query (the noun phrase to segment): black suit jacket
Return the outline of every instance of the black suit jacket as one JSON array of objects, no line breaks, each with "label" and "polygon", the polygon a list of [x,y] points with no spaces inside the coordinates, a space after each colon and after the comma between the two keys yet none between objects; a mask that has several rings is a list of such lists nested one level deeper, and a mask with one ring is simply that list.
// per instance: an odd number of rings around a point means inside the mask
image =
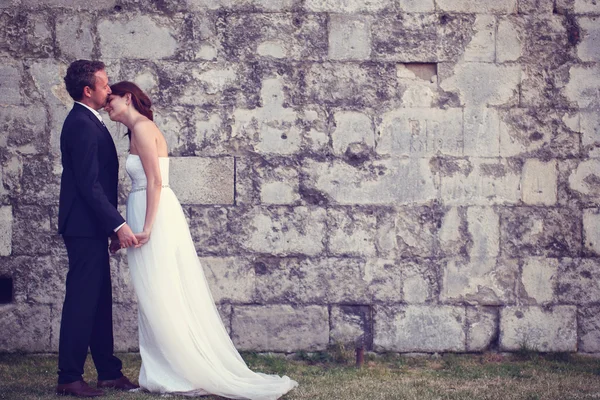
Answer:
[{"label": "black suit jacket", "polygon": [[58,223],[59,233],[65,236],[94,237],[108,237],[113,233],[115,228],[125,222],[117,210],[117,193],[119,164],[114,141],[106,128],[91,111],[82,105],[76,103],[63,124],[60,141],[63,168],[59,204]]}]

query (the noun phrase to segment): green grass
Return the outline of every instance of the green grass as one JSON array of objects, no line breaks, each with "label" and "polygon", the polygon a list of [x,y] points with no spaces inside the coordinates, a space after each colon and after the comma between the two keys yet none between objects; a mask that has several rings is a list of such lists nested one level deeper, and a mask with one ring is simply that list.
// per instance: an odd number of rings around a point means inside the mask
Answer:
[{"label": "green grass", "polygon": [[[465,400],[469,399],[510,400],[535,400],[600,399],[600,360],[568,354],[543,354],[529,352],[508,357],[492,353],[480,355],[446,355],[435,358],[418,357],[412,358],[393,354],[367,355],[363,368],[355,368],[353,352],[337,347],[326,352],[308,353],[299,353],[291,360],[278,356],[268,356],[251,353],[243,354],[245,360],[253,370],[269,373],[285,374],[298,381],[301,385],[282,399],[349,400],[367,399],[372,400]],[[56,382],[56,355],[38,355],[0,354],[0,399],[26,400],[31,399],[57,399],[53,392]],[[124,364],[124,373],[135,381],[142,361],[138,354],[120,354]],[[127,393],[108,391],[105,399],[160,399],[160,396],[146,393]],[[85,371],[85,379],[93,384],[96,378],[92,362],[89,357]],[[217,400],[217,396],[206,396],[203,400]]]}]

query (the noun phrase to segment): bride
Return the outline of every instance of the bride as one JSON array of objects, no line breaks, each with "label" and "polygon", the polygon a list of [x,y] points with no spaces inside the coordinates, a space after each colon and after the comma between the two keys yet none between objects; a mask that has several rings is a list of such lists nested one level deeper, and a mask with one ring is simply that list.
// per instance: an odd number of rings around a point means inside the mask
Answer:
[{"label": "bride", "polygon": [[130,152],[126,161],[126,169],[132,181],[132,188],[127,201],[127,222],[140,241],[136,248],[128,248],[128,263],[139,306],[139,342],[142,364],[138,381],[142,388],[151,392],[170,393],[192,396],[212,394],[234,399],[269,400],[278,398],[298,385],[287,376],[268,375],[251,371],[240,356],[229,337],[217,311],[194,246],[185,217],[179,202],[169,186],[169,161],[166,140],[153,121],[150,98],[132,82],[122,81],[111,86],[112,93],[105,108],[111,120],[123,123],[128,129]]}]

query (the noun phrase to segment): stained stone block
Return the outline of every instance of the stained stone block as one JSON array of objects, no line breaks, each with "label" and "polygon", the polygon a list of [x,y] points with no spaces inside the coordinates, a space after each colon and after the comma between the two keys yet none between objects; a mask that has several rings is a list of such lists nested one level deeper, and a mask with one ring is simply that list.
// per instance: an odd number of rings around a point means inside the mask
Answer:
[{"label": "stained stone block", "polygon": [[584,199],[588,199],[592,202],[597,202],[600,194],[600,159],[589,159],[581,162],[574,168],[573,168],[568,176],[568,187],[571,191],[580,196]]},{"label": "stained stone block", "polygon": [[525,258],[522,268],[521,281],[519,297],[521,302],[533,304],[546,304],[554,302],[557,298],[556,294],[557,286],[559,279],[559,260],[554,258],[538,257]]},{"label": "stained stone block", "polygon": [[600,302],[600,260],[596,258],[577,258],[573,259],[563,259],[560,264],[558,274],[558,282],[557,289],[558,299],[563,303],[582,305]]},{"label": "stained stone block", "polygon": [[550,14],[553,12],[554,4],[554,0],[518,0],[518,10],[519,14]]},{"label": "stained stone block", "polygon": [[184,157],[170,157],[170,185],[176,194],[182,204],[232,204],[234,192],[234,161],[232,157],[210,158]]},{"label": "stained stone block", "polygon": [[574,3],[574,11],[577,13],[592,13],[590,14],[597,13],[595,14],[600,13],[600,4],[592,0],[575,0]]},{"label": "stained stone block", "polygon": [[254,299],[255,283],[255,271],[251,263],[243,259],[230,257],[226,258],[220,257],[201,257],[200,261],[204,269],[204,272],[209,284],[212,295],[215,303],[219,303],[228,301],[240,303],[252,303]]},{"label": "stained stone block", "polygon": [[61,256],[32,257],[26,256],[13,257],[9,260],[7,268],[13,277],[14,292],[13,296],[15,301],[20,303],[51,304],[55,305],[63,303],[65,290],[65,281],[68,270],[68,262],[65,254]]},{"label": "stained stone block", "polygon": [[157,59],[168,58],[174,55],[178,46],[177,40],[178,30],[174,20],[154,19],[146,15],[140,15],[132,18],[116,17],[109,19],[102,19],[98,24],[98,30],[100,42],[100,51],[103,59],[117,59],[121,58],[138,59]]},{"label": "stained stone block", "polygon": [[263,11],[290,11],[298,2],[298,0],[248,0],[244,1],[234,0],[187,0],[187,4],[190,9],[194,11],[201,11],[205,9],[215,10],[221,8],[262,10]]},{"label": "stained stone block", "polygon": [[572,352],[577,350],[577,335],[576,306],[555,306],[550,309],[546,309],[538,307],[506,307],[500,310],[500,349],[504,351],[517,351],[524,348],[536,351],[547,352]]},{"label": "stained stone block", "polygon": [[221,320],[229,336],[231,336],[231,322],[233,310],[232,306],[228,304],[221,304],[217,306],[217,307]]},{"label": "stained stone block", "polygon": [[58,15],[56,23],[56,36],[58,45],[62,55],[67,59],[91,59],[94,45],[94,40],[91,29],[88,28],[92,25],[91,17],[81,15]]},{"label": "stained stone block", "polygon": [[371,308],[368,306],[332,306],[330,316],[331,321],[330,340],[331,344],[339,343],[346,344],[351,350],[355,346],[359,346],[363,345],[367,348],[371,348],[371,327],[372,323],[371,318]]},{"label": "stained stone block", "polygon": [[314,256],[320,254],[324,249],[324,242],[326,213],[324,209],[303,207],[279,207],[266,209],[257,208],[249,210],[238,219],[235,231],[240,233],[238,239],[241,246],[251,251],[278,255],[303,254]]},{"label": "stained stone block", "polygon": [[472,243],[468,251],[471,260],[487,259],[491,259],[498,256],[499,252],[499,234],[500,230],[498,214],[490,207],[469,207],[467,210],[467,215],[468,233],[472,239]]},{"label": "stained stone block", "polygon": [[600,209],[585,209],[583,215],[583,224],[584,246],[585,250],[595,255],[600,255]]},{"label": "stained stone block", "polygon": [[0,305],[0,334],[0,352],[46,352],[50,347],[51,329],[51,307],[47,305],[8,304],[6,305]]},{"label": "stained stone block", "polygon": [[520,184],[521,166],[508,160],[496,160],[481,158],[472,158],[467,160],[453,159],[442,159],[432,160],[432,169],[434,173],[439,174],[441,183],[441,197],[446,205],[478,205],[511,204],[517,203],[520,199]]},{"label": "stained stone block", "polygon": [[502,123],[498,114],[497,110],[488,107],[474,108],[469,108],[464,109],[464,127],[463,152],[465,156],[484,157],[498,157],[500,152],[500,131]]},{"label": "stained stone block", "polygon": [[522,199],[525,204],[538,205],[554,205],[557,201],[557,172],[556,161],[545,162],[534,159],[528,159],[523,168],[522,189]]},{"label": "stained stone block", "polygon": [[428,108],[431,112],[431,107],[439,101],[439,93],[437,85],[437,68],[436,64],[430,63],[407,63],[396,65],[396,73],[399,86],[404,89],[401,100],[403,107],[414,108]]},{"label": "stained stone block", "polygon": [[306,160],[303,169],[308,178],[307,185],[326,195],[339,204],[381,204],[408,204],[416,202],[425,202],[435,199],[437,195],[428,159],[392,159],[371,162],[367,167],[354,167],[340,161],[333,161],[329,163]]},{"label": "stained stone block", "polygon": [[375,241],[377,226],[377,218],[373,213],[350,209],[336,209],[330,208],[327,213],[327,227],[329,235],[328,242],[328,248],[330,253],[337,255],[374,256],[376,252]]},{"label": "stained stone block", "polygon": [[562,208],[543,208],[515,207],[513,208],[500,210],[500,222],[501,230],[500,234],[501,254],[511,257],[535,256],[558,257],[564,257],[579,254],[581,247],[581,216],[573,215],[573,210]]},{"label": "stained stone block", "polygon": [[445,69],[449,67],[444,65],[440,72],[440,87],[445,90],[457,93],[461,101],[461,105],[481,107],[486,106],[507,105],[516,104],[518,97],[518,85],[521,80],[521,71],[520,67],[511,65],[499,65],[487,63],[476,63],[462,63],[454,65],[453,72]]},{"label": "stained stone block", "polygon": [[10,106],[8,107],[0,107],[0,129],[6,137],[7,143],[13,150],[23,154],[37,154],[47,152],[49,139],[45,131],[45,127],[47,119],[44,108],[37,106]]},{"label": "stained stone block", "polygon": [[[364,280],[368,288],[368,295],[372,302],[390,302],[397,303],[403,300],[403,273],[405,269],[404,265],[398,263],[394,260],[378,259],[368,259],[364,266]],[[426,285],[419,285],[420,290]]]},{"label": "stained stone block", "polygon": [[232,334],[232,339],[238,350],[290,352],[300,350],[311,351],[324,350],[329,342],[329,319],[327,307],[317,306],[295,307],[286,305],[275,305],[271,306],[237,306],[233,307]]},{"label": "stained stone block", "polygon": [[440,11],[464,13],[497,14],[506,14],[515,13],[517,10],[517,0],[488,0],[480,1],[474,0],[436,0],[437,8]]},{"label": "stained stone block", "polygon": [[410,13],[417,12],[433,12],[435,9],[435,5],[433,0],[400,0],[399,5],[400,9],[404,12]]},{"label": "stained stone block", "polygon": [[486,305],[501,305],[515,303],[516,299],[515,288],[519,271],[517,260],[474,259],[470,261],[464,260],[448,260],[443,267],[442,288],[440,295],[441,300],[447,303],[464,303]]},{"label": "stained stone block", "polygon": [[352,144],[359,144],[364,148],[369,150],[374,147],[374,133],[372,120],[368,115],[359,112],[345,111],[341,111],[334,114],[335,124],[335,129],[332,133],[333,150],[336,155],[343,155],[348,152],[352,153]]},{"label": "stained stone block", "polygon": [[184,208],[184,212],[187,216],[191,234],[195,244],[198,254],[203,255],[229,255],[234,254],[240,249],[234,238],[229,230],[228,221],[228,209],[221,207],[206,207],[193,206]]},{"label": "stained stone block", "polygon": [[329,23],[329,58],[336,60],[362,60],[369,59],[371,51],[371,44],[370,19],[364,16],[350,16],[333,14],[330,18]]},{"label": "stained stone block", "polygon": [[432,352],[465,351],[466,345],[465,325],[466,321],[466,312],[464,307],[438,306],[374,306],[374,350],[380,352],[390,351],[399,352]]},{"label": "stained stone block", "polygon": [[0,104],[5,105],[14,105],[21,104],[22,98],[20,86],[21,78],[21,70],[15,65],[4,64],[0,66]]},{"label": "stained stone block", "polygon": [[576,104],[579,108],[596,108],[600,107],[600,67],[597,63],[590,66],[574,65],[569,70],[569,79],[564,92],[568,99]]},{"label": "stained stone block", "polygon": [[494,62],[496,54],[495,44],[496,40],[496,17],[489,15],[481,14],[476,16],[474,27],[474,33],[471,40],[465,49],[463,56],[463,60],[469,62]]},{"label": "stained stone block", "polygon": [[56,247],[63,247],[63,240],[57,235],[57,231],[51,228],[50,211],[48,207],[28,206],[23,205],[13,208],[13,215],[14,223],[12,229],[12,236],[14,244],[12,250],[13,254],[18,255],[46,255],[51,254]]},{"label": "stained stone block", "polygon": [[[187,134],[189,130],[186,128],[187,118],[187,113],[180,107],[171,107],[167,109],[158,109],[154,110],[154,121],[163,134],[168,146],[170,157],[176,157],[181,156],[186,153],[190,141]],[[126,149],[118,148],[130,145],[128,141],[116,140],[119,154],[127,153]],[[207,155],[203,152],[198,150],[198,141],[192,141],[195,148],[194,155]],[[196,135],[202,135],[207,132],[196,124],[195,129]],[[118,137],[122,136],[119,131],[110,130],[116,133]]]},{"label": "stained stone block", "polygon": [[366,304],[369,300],[369,284],[373,275],[365,271],[364,260],[349,258],[303,259],[291,258],[266,258],[255,261],[254,265],[256,280],[256,293],[257,301],[263,303],[301,303],[334,304],[344,303],[349,304]]},{"label": "stained stone block", "polygon": [[578,351],[583,352],[596,353],[600,352],[600,307],[596,306],[589,307],[580,307],[578,310],[578,332],[579,336],[578,345]]},{"label": "stained stone block", "polygon": [[468,255],[467,245],[472,244],[472,239],[467,236],[468,232],[467,226],[466,207],[450,207],[443,217],[438,233],[438,251],[440,255],[453,256],[459,255],[466,256]]},{"label": "stained stone block", "polygon": [[441,223],[443,212],[437,204],[415,207],[409,206],[399,207],[395,221],[396,233],[396,244],[398,253],[401,258],[424,257],[432,257],[434,253],[435,237],[438,227]]},{"label": "stained stone block", "polygon": [[488,350],[493,341],[497,338],[498,332],[498,312],[496,308],[492,307],[467,307],[466,314],[467,324],[466,351],[471,352],[478,352]]},{"label": "stained stone block", "polygon": [[507,19],[500,19],[497,25],[495,60],[500,63],[513,61],[517,61],[522,55],[523,39],[523,30],[520,25],[511,19],[505,18]]},{"label": "stained stone block", "polygon": [[371,13],[375,13],[386,10],[392,9],[394,4],[393,0],[375,0],[364,2],[366,1],[352,0],[307,0],[304,5],[305,9],[310,12],[322,12],[343,13],[347,13],[351,14],[367,12]]},{"label": "stained stone block", "polygon": [[139,349],[139,344],[138,340],[139,336],[138,331],[138,309],[136,303],[113,304],[113,330],[115,351],[120,352],[137,352]]},{"label": "stained stone block", "polygon": [[75,2],[71,0],[20,0],[22,5],[27,7],[40,8],[52,7],[81,10],[89,11],[94,10],[111,9],[116,5],[116,0],[100,0],[96,1],[86,4]]},{"label": "stained stone block", "polygon": [[[264,159],[256,157],[257,158],[238,158],[236,162],[236,204],[271,204],[278,205],[287,204],[294,205],[299,203],[302,199],[303,193],[299,186],[299,173],[295,167],[283,165],[279,166]],[[315,202],[309,201],[309,205]]]},{"label": "stained stone block", "polygon": [[579,122],[580,122],[581,140],[583,147],[584,154],[588,153],[589,157],[600,158],[600,116],[597,112],[591,111],[593,112],[581,112]]},{"label": "stained stone block", "polygon": [[434,302],[438,301],[440,289],[438,279],[440,275],[440,268],[439,263],[431,259],[422,259],[416,262],[414,261],[400,261],[398,266],[401,270],[401,282],[403,301],[409,304],[418,304]]},{"label": "stained stone block", "polygon": [[[126,251],[120,251],[110,257],[111,269],[111,276],[113,299],[113,303],[121,303],[123,304],[136,303],[137,299],[133,285],[131,281],[131,277],[127,259],[127,255]],[[68,271],[68,264],[63,267]]]},{"label": "stained stone block", "polygon": [[378,135],[376,147],[377,154],[386,155],[420,157],[431,156],[438,154],[457,156],[462,156],[464,148],[463,125],[462,109],[440,109],[422,108],[418,109],[402,108],[384,114],[381,118],[381,123],[378,127]]},{"label": "stained stone block", "polygon": [[2,206],[0,209],[0,256],[7,256],[11,255],[12,249],[13,214],[12,206]]}]

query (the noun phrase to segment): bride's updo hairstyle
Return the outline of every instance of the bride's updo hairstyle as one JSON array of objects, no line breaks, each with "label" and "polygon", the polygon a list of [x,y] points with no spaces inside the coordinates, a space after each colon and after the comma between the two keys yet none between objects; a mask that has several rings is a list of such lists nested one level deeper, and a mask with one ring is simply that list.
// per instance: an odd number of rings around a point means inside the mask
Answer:
[{"label": "bride's updo hairstyle", "polygon": [[[111,88],[112,94],[123,97],[128,93],[131,94],[131,100],[134,107],[138,112],[153,121],[153,112],[151,109],[151,100],[135,83],[127,81],[121,81],[110,86]],[[131,140],[131,132],[129,129],[126,134]]]}]

